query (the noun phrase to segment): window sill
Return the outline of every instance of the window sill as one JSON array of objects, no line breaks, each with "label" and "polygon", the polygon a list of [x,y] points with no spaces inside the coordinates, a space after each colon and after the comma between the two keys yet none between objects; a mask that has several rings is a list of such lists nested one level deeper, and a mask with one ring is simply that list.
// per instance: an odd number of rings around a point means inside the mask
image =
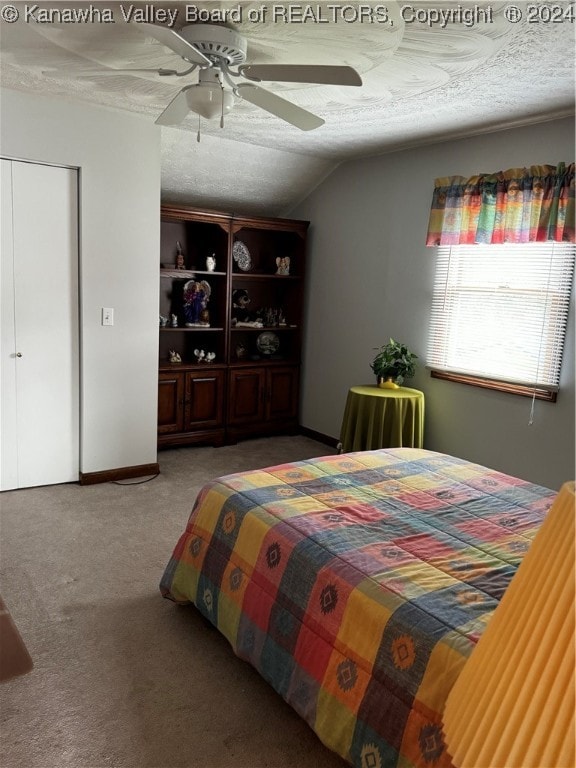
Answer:
[{"label": "window sill", "polygon": [[458,374],[433,369],[430,371],[431,377],[484,388],[527,397],[534,397],[537,399],[552,402],[556,402],[557,398],[557,392],[544,389],[537,389],[524,385],[501,381],[476,377],[472,375]]}]

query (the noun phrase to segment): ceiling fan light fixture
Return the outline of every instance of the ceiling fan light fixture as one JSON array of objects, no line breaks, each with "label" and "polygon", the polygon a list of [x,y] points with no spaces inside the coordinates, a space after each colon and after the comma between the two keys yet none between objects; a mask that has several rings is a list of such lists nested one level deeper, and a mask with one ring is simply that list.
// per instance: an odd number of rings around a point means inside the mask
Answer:
[{"label": "ceiling fan light fixture", "polygon": [[231,90],[224,89],[219,84],[213,83],[199,83],[190,87],[186,91],[186,97],[189,109],[195,113],[207,119],[221,118],[222,114],[230,112],[234,104],[234,96]]},{"label": "ceiling fan light fixture", "polygon": [[[192,64],[192,68],[182,72],[173,71],[175,75],[185,75],[198,67],[198,84],[183,87],[156,120],[158,125],[174,125],[182,123],[189,110],[208,120],[220,118],[220,127],[224,128],[224,117],[234,106],[236,96],[305,131],[313,130],[324,124],[324,119],[273,93],[253,84],[265,80],[302,83],[335,85],[362,85],[362,79],[352,67],[341,65],[246,65],[247,42],[245,38],[237,32],[221,25],[200,23],[187,25],[178,33],[166,27],[146,24],[140,26],[154,38]],[[252,83],[237,83],[233,78],[247,77]],[[229,86],[228,90],[224,88],[224,82]]]}]

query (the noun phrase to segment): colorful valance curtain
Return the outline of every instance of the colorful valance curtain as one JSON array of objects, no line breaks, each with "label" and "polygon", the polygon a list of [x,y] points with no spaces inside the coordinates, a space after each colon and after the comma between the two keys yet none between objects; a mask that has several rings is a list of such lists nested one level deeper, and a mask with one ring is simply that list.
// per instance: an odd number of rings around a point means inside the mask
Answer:
[{"label": "colorful valance curtain", "polygon": [[436,179],[426,244],[430,246],[444,245],[540,242],[544,241],[575,242],[575,164],[560,163],[557,167],[549,165],[533,166],[529,168],[515,168],[488,175],[475,176],[468,179],[458,176]]}]

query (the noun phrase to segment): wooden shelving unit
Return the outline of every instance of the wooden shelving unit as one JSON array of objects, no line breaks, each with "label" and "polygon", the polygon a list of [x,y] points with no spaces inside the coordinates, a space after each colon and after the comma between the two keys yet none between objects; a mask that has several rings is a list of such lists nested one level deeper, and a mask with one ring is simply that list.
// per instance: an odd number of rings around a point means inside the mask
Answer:
[{"label": "wooden shelving unit", "polygon": [[[168,325],[160,328],[159,417],[158,441],[160,446],[200,443],[219,445],[250,436],[295,432],[298,427],[298,415],[307,221],[238,216],[165,204],[161,209],[160,315],[167,318]],[[189,281],[206,282],[211,290],[206,307],[209,326],[186,326],[186,303],[183,288]],[[280,314],[285,324],[275,325],[264,322],[262,327],[235,325],[233,319],[276,319]],[[214,363],[198,363],[193,350],[201,350],[215,354]],[[236,291],[247,292],[250,302],[242,309],[233,305]],[[250,257],[240,268],[234,247],[239,242]],[[276,274],[278,258],[290,260],[289,275]],[[173,268],[179,248],[184,258],[184,269]],[[182,362],[175,364],[169,362],[171,349],[179,354]],[[215,259],[216,267],[212,272],[205,267],[208,255]],[[178,327],[171,327],[174,316]]]}]

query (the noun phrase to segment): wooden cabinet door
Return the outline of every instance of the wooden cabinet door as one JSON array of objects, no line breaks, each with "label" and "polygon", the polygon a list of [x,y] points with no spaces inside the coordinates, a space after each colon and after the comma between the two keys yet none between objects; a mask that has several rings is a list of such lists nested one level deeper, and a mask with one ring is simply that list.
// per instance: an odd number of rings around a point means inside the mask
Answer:
[{"label": "wooden cabinet door", "polygon": [[186,405],[184,415],[184,427],[185,431],[201,428],[208,428],[222,426],[224,419],[224,370],[209,371],[192,371],[186,373]]},{"label": "wooden cabinet door", "polygon": [[166,434],[180,432],[183,430],[184,422],[184,377],[182,373],[173,373],[164,372],[159,374],[158,408],[158,434]]},{"label": "wooden cabinet door", "polygon": [[297,367],[280,367],[267,369],[267,381],[266,416],[267,420],[291,420],[296,418],[298,414],[298,401],[299,371]]},{"label": "wooden cabinet door", "polygon": [[266,372],[264,368],[231,369],[230,376],[228,419],[229,424],[236,425],[258,423],[264,421],[265,407],[264,399],[266,378]]}]

